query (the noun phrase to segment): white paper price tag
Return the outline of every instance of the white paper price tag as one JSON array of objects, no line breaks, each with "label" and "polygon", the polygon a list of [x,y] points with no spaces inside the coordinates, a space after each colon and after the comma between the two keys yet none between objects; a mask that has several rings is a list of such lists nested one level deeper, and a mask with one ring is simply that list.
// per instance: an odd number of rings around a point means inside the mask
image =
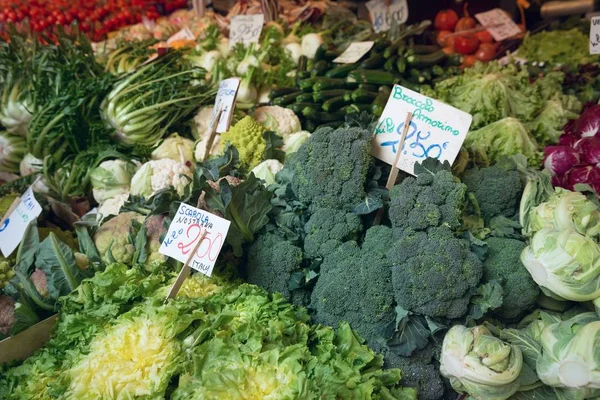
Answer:
[{"label": "white paper price tag", "polygon": [[378,33],[381,32],[388,31],[395,20],[397,24],[402,24],[406,22],[408,18],[408,9],[407,0],[393,0],[388,8],[383,0],[373,0],[366,3],[365,4],[370,13],[374,31]]},{"label": "white paper price tag", "polygon": [[521,33],[521,29],[502,9],[497,8],[486,12],[480,13],[475,15],[475,18],[480,22],[483,27],[485,27],[496,41],[501,41],[505,39]]},{"label": "white paper price tag", "polygon": [[230,47],[231,47],[240,42],[245,44],[254,43],[258,43],[264,23],[264,14],[257,14],[255,15],[239,15],[232,18],[230,25],[230,33],[229,37]]},{"label": "white paper price tag", "polygon": [[345,51],[332,62],[339,63],[343,63],[345,64],[350,63],[354,63],[358,61],[373,48],[374,42],[372,41],[364,41],[362,42],[355,42],[351,43]]},{"label": "white paper price tag", "polygon": [[0,227],[0,249],[4,257],[9,257],[12,252],[19,246],[27,227],[31,221],[37,218],[42,213],[42,208],[35,198],[31,187],[30,186],[21,197],[20,201],[16,208],[8,216]]},{"label": "white paper price tag", "polygon": [[196,38],[193,33],[188,27],[184,28],[167,39],[167,45],[169,45],[174,42],[176,41],[183,40],[196,40]]},{"label": "white paper price tag", "polygon": [[160,253],[185,263],[190,256],[190,252],[194,250],[195,246],[206,231],[206,235],[197,250],[189,265],[193,269],[210,276],[228,232],[230,221],[182,202],[175,216],[159,249]]},{"label": "white paper price tag", "polygon": [[[413,175],[415,162],[420,162],[428,158],[432,158],[453,163],[460,149],[469,129],[472,119],[472,115],[398,85],[395,85],[377,126],[372,148],[372,155],[392,165],[397,151],[403,152],[396,167]],[[399,140],[403,129],[406,116],[409,111],[413,113],[409,129],[402,149],[398,149]]]},{"label": "white paper price tag", "polygon": [[221,133],[228,131],[232,119],[235,102],[240,83],[240,78],[228,78],[220,83],[213,110],[208,126],[212,127],[215,119],[221,109],[222,113],[219,119],[216,132]]},{"label": "white paper price tag", "polygon": [[590,27],[590,37],[589,50],[590,54],[600,54],[600,16],[592,17]]}]

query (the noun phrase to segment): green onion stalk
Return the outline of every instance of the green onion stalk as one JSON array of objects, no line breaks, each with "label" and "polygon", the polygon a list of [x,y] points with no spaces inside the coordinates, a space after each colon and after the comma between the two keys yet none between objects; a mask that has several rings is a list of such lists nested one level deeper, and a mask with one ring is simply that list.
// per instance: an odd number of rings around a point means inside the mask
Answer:
[{"label": "green onion stalk", "polygon": [[141,67],[136,71],[120,79],[103,101],[101,107],[101,113],[104,120],[115,132],[115,138],[120,144],[130,147],[140,146],[155,147],[173,124],[183,122],[187,119],[192,118],[197,109],[206,104],[214,102],[216,89],[207,87],[203,81],[205,74],[205,70],[198,68],[187,68],[180,62],[180,52],[170,52],[156,60]]},{"label": "green onion stalk", "polygon": [[27,152],[27,147],[25,139],[21,136],[13,135],[5,131],[0,131],[0,172],[19,173],[19,164]]}]

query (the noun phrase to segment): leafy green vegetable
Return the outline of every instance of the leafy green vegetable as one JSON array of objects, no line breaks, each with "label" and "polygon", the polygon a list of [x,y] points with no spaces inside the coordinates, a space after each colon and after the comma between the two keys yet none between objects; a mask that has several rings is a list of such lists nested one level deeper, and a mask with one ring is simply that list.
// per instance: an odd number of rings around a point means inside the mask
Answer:
[{"label": "leafy green vegetable", "polygon": [[595,61],[598,61],[598,57],[589,54],[589,37],[578,29],[574,28],[569,30],[558,30],[544,31],[534,34],[527,34],[517,52],[519,56],[526,59],[531,62],[544,62],[554,64],[584,64]]}]

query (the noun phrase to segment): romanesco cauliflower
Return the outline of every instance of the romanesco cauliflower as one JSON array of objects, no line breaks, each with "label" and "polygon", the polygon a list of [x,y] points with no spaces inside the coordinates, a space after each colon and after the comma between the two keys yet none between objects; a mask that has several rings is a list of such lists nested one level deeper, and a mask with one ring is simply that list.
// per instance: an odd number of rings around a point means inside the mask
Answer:
[{"label": "romanesco cauliflower", "polygon": [[263,135],[266,130],[264,126],[260,124],[250,117],[246,116],[236,124],[230,128],[227,132],[221,135],[222,151],[224,149],[227,142],[235,146],[239,153],[240,166],[244,169],[249,170],[261,163],[263,159],[263,155],[266,149],[266,141]]}]

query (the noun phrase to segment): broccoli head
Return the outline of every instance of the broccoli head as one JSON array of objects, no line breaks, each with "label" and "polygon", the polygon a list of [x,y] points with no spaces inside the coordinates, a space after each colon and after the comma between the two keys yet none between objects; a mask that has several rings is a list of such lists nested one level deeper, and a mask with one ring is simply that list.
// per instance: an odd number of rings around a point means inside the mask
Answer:
[{"label": "broccoli head", "polygon": [[465,202],[466,186],[458,181],[450,171],[442,170],[432,175],[428,173],[420,174],[416,178],[410,177],[405,179],[390,191],[390,198],[389,217],[396,234],[401,234],[402,230],[408,228],[418,231],[426,230],[431,227],[446,226],[452,229],[458,229],[462,223],[461,217]]},{"label": "broccoli head", "polygon": [[387,255],[392,264],[392,282],[397,303],[406,310],[433,317],[459,318],[467,312],[472,288],[476,287],[482,276],[482,265],[477,255],[470,250],[470,241],[457,238],[449,228],[443,227],[430,228],[428,232],[414,231],[406,228]]},{"label": "broccoli head", "polygon": [[263,157],[267,147],[267,143],[264,135],[266,128],[249,116],[246,116],[227,131],[221,135],[220,142],[224,151],[228,142],[235,147],[239,153],[239,160],[241,168],[248,171],[255,167],[263,161]]},{"label": "broccoli head", "polygon": [[503,302],[500,308],[494,310],[493,313],[498,315],[504,319],[514,320],[520,317],[534,307],[540,292],[538,285],[536,284],[527,270],[522,264],[520,260],[520,255],[527,244],[516,239],[491,237],[486,240],[488,250],[486,258],[483,264],[483,276],[484,282],[497,281],[502,286],[504,293]]},{"label": "broccoli head", "polygon": [[377,352],[384,348],[386,339],[382,335],[385,328],[395,320],[393,291],[390,266],[386,258],[391,230],[384,226],[374,226],[367,231],[365,239],[361,247],[354,241],[346,242],[325,257],[321,266],[321,273],[312,293],[311,304],[316,322],[336,327],[341,321],[347,321]]},{"label": "broccoli head", "polygon": [[481,211],[481,215],[487,224],[493,217],[500,216],[511,218],[515,216],[518,212],[521,197],[523,190],[523,185],[515,164],[510,158],[502,158],[495,164],[489,167],[481,168],[475,167],[465,171],[462,177],[463,183],[467,185],[468,191],[474,194],[476,198]]},{"label": "broccoli head", "polygon": [[332,252],[344,242],[357,239],[360,232],[362,232],[362,225],[359,216],[355,214],[333,209],[317,209],[311,216],[305,226],[304,253],[306,258],[313,258],[322,257]]},{"label": "broccoli head", "polygon": [[293,297],[289,287],[290,281],[292,274],[301,270],[303,257],[302,250],[291,242],[276,233],[268,232],[258,236],[249,248],[246,272],[247,272],[247,282],[257,285],[270,292],[279,292],[285,297],[289,299]]},{"label": "broccoli head", "polygon": [[349,211],[365,198],[365,183],[371,157],[371,132],[357,127],[348,128],[344,127],[339,129],[325,128],[319,128],[286,162],[286,168],[290,168],[294,173],[293,189],[301,202],[309,204],[311,209],[320,208],[331,208]]}]

